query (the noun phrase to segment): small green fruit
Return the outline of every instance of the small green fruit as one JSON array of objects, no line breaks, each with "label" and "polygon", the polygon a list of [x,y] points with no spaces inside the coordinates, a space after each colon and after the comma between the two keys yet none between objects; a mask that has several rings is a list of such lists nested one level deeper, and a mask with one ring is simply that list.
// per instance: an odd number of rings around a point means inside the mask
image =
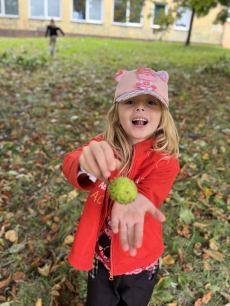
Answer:
[{"label": "small green fruit", "polygon": [[108,190],[110,197],[115,201],[121,204],[127,204],[132,202],[136,199],[138,190],[134,182],[135,181],[133,181],[126,177],[118,177],[120,178],[116,178],[109,183]]}]

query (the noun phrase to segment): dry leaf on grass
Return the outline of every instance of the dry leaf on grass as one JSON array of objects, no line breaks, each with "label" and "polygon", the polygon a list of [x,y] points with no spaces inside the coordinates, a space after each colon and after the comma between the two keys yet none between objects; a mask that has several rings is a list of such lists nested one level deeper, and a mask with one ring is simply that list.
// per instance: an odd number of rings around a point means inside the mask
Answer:
[{"label": "dry leaf on grass", "polygon": [[17,271],[19,272],[15,272],[13,276],[13,278],[15,282],[19,282],[19,281],[23,280],[24,276],[24,273],[21,271]]},{"label": "dry leaf on grass", "polygon": [[212,225],[212,223],[204,224],[196,222],[193,224],[193,225],[197,227],[202,228]]},{"label": "dry leaf on grass", "polygon": [[204,295],[202,299],[202,303],[207,304],[208,304],[208,303],[211,298],[211,296],[213,291],[210,291]]},{"label": "dry leaf on grass", "polygon": [[195,302],[194,306],[200,306],[202,303],[202,299],[201,298],[199,299]]},{"label": "dry leaf on grass", "polygon": [[8,277],[6,277],[8,278],[2,281],[0,281],[0,288],[2,288],[6,286],[9,282],[11,279],[12,275],[12,271],[10,271],[10,273]]},{"label": "dry leaf on grass", "polygon": [[209,255],[216,260],[221,262],[225,261],[224,259],[224,255],[223,255],[220,253],[216,251],[208,250],[203,248],[202,251]]},{"label": "dry leaf on grass", "polygon": [[211,249],[217,251],[218,250],[218,246],[215,246],[217,245],[213,242],[212,238],[209,242],[209,245]]},{"label": "dry leaf on grass", "polygon": [[169,267],[170,266],[174,266],[175,260],[174,262],[174,258],[170,255],[168,255],[164,257],[163,260],[163,264],[165,268]]},{"label": "dry leaf on grass", "polygon": [[5,239],[10,240],[8,241],[13,242],[17,241],[17,236],[18,238],[17,233],[17,232],[13,230],[8,230],[10,231],[7,231],[5,235]]},{"label": "dry leaf on grass", "polygon": [[70,235],[67,235],[64,240],[64,242],[67,244],[69,244],[73,243],[74,239],[74,236]]},{"label": "dry leaf on grass", "polygon": [[204,268],[210,271],[214,271],[214,269],[208,262],[204,261]]},{"label": "dry leaf on grass", "polygon": [[230,295],[229,295],[225,293],[221,292],[220,294],[224,296],[228,301],[229,303],[230,301]]},{"label": "dry leaf on grass", "polygon": [[50,261],[46,263],[44,267],[40,268],[41,267],[38,267],[38,271],[41,275],[46,276],[48,276],[50,272],[51,262],[52,261]]},{"label": "dry leaf on grass", "polygon": [[42,306],[42,299],[40,297],[37,301],[35,306]]}]

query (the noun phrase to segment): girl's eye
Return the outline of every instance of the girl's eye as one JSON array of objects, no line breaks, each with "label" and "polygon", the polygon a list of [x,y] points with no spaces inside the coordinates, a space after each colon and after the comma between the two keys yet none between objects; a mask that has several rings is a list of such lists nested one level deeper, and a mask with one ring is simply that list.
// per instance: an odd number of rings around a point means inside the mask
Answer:
[{"label": "girl's eye", "polygon": [[147,103],[151,105],[155,105],[157,104],[153,101],[148,101]]},{"label": "girl's eye", "polygon": [[127,101],[126,104],[133,104],[135,102],[133,101]]}]

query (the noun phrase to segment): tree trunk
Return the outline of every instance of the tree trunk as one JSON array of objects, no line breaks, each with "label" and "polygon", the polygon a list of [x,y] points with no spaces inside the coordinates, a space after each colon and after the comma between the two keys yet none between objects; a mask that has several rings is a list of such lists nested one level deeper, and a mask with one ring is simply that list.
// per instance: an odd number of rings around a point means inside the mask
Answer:
[{"label": "tree trunk", "polygon": [[189,30],[187,38],[185,45],[186,46],[188,46],[190,43],[190,39],[192,27],[194,15],[195,13],[195,8],[192,9],[192,14],[190,24]]}]

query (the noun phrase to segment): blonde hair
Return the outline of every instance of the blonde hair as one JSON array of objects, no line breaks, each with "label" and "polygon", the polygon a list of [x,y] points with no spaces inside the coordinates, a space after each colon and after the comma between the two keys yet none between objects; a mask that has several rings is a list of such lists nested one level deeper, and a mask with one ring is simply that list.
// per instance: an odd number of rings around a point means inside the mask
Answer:
[{"label": "blonde hair", "polygon": [[[127,176],[130,172],[133,154],[132,145],[129,141],[127,135],[122,127],[119,122],[118,107],[118,103],[115,103],[110,110],[107,116],[106,129],[103,138],[112,148],[117,157],[121,162],[121,168],[120,172],[123,176]],[[150,135],[149,139],[154,138],[152,146],[150,150],[155,152],[162,153],[164,160],[179,156],[179,139],[177,130],[173,119],[170,113],[164,106],[161,102],[161,116],[160,123],[158,127],[154,133]]]}]

